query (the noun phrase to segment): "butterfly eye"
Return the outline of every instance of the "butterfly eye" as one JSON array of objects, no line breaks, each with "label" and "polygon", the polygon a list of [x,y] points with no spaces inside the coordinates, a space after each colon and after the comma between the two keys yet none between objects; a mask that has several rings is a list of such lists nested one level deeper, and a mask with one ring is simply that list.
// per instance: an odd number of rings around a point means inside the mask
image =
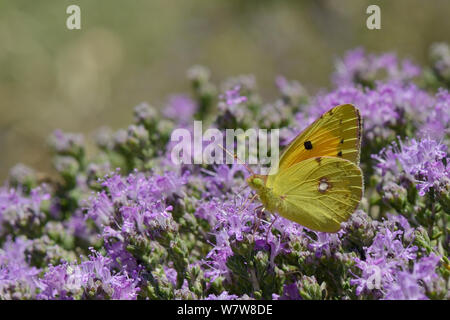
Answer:
[{"label": "butterfly eye", "polygon": [[262,186],[264,184],[262,179],[258,178],[254,178],[253,181],[252,181],[255,186]]}]

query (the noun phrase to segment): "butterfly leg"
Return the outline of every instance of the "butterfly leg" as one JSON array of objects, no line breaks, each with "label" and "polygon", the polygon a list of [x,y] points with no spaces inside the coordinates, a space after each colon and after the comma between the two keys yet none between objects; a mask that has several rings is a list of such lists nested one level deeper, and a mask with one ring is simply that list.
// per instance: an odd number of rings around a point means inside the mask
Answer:
[{"label": "butterfly leg", "polygon": [[261,221],[261,217],[265,210],[265,209],[262,205],[258,207],[254,210],[258,210],[261,209],[257,214],[257,219],[255,223],[255,226],[253,231],[253,235],[254,235],[259,227]]},{"label": "butterfly leg", "polygon": [[250,193],[249,196],[248,196],[240,207],[238,211],[240,211],[238,212],[242,211],[245,206],[250,199],[255,197],[256,195],[256,194],[251,197],[250,198]]},{"label": "butterfly leg", "polygon": [[261,205],[257,207],[256,206],[255,211],[262,209],[263,209],[263,207],[265,206]]},{"label": "butterfly leg", "polygon": [[238,195],[248,188],[250,188],[248,184],[246,185],[239,190],[238,191],[237,193]]},{"label": "butterfly leg", "polygon": [[[251,188],[247,185],[245,185],[245,186],[241,188],[241,189],[236,192],[235,203],[236,205],[237,203],[237,199],[240,198],[241,193],[243,193],[247,188]],[[250,196],[251,193],[249,193],[249,195],[245,198],[245,202],[244,203],[247,201]]]},{"label": "butterfly leg", "polygon": [[274,216],[276,217],[272,220],[272,221],[268,228],[266,235],[266,242],[268,242],[268,236],[270,231],[271,233],[272,227],[273,225],[278,218],[279,216],[275,214]]},{"label": "butterfly leg", "polygon": [[[256,194],[252,196],[248,202],[248,204],[246,200],[245,202],[241,208],[239,209],[239,213],[240,213],[248,208],[251,204],[256,198],[258,195]],[[246,205],[244,208],[245,203]]]}]

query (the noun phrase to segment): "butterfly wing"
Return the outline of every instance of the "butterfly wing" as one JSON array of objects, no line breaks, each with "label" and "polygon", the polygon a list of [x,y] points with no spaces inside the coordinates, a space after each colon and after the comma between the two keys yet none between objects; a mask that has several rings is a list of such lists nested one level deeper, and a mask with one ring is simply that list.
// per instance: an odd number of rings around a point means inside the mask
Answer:
[{"label": "butterfly wing", "polygon": [[362,125],[360,113],[358,109],[350,104],[345,104],[333,108],[324,114],[294,139],[288,146],[281,156],[279,163],[278,170],[282,170],[288,168],[297,163],[310,158],[326,156],[337,157],[348,160],[358,165],[359,163]]},{"label": "butterfly wing", "polygon": [[337,232],[340,228],[340,224],[348,219],[356,209],[362,197],[363,191],[363,176],[360,168],[351,161],[334,157],[318,157],[305,160],[295,164],[290,167],[279,172],[273,179],[268,181],[267,187],[272,188],[274,195],[280,197],[281,200],[277,210],[281,216],[314,230],[326,232]]}]

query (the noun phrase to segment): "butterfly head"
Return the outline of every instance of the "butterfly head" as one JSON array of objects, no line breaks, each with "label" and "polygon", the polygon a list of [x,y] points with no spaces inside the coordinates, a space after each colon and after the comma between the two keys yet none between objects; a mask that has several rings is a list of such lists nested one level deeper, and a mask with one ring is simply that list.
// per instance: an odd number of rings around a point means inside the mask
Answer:
[{"label": "butterfly head", "polygon": [[254,174],[255,175],[251,175],[248,179],[247,177],[247,182],[248,184],[253,190],[258,191],[265,187],[266,176]]}]

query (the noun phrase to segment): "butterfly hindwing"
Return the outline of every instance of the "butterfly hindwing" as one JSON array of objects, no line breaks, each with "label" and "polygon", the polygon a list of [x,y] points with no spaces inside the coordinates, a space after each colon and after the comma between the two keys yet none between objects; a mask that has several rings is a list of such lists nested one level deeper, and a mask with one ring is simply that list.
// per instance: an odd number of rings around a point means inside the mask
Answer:
[{"label": "butterfly hindwing", "polygon": [[315,157],[297,163],[279,172],[267,186],[272,189],[274,195],[280,197],[283,201],[277,210],[280,215],[295,222],[314,230],[326,232],[337,232],[340,228],[340,224],[348,219],[356,209],[361,199],[363,191],[363,176],[360,168],[351,161],[335,157]]},{"label": "butterfly hindwing", "polygon": [[325,113],[294,139],[280,157],[279,166],[279,170],[286,169],[299,162],[311,158],[327,156],[336,157],[348,160],[358,165],[359,163],[361,136],[362,127],[360,113],[358,109],[350,104],[344,104],[334,108]]}]

